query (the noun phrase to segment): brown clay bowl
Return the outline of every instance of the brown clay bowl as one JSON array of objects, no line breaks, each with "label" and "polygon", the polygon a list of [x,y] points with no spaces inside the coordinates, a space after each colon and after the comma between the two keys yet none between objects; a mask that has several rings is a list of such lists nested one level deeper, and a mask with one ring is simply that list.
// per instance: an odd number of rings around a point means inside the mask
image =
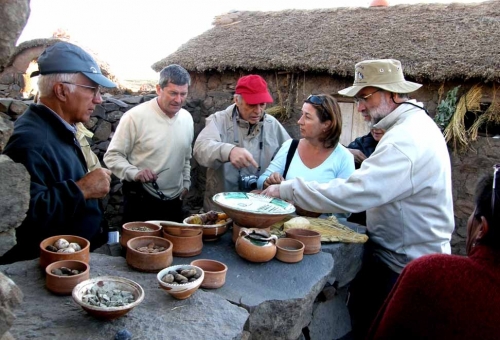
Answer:
[{"label": "brown clay bowl", "polygon": [[315,218],[319,217],[322,213],[313,212],[311,211],[305,210],[296,205],[295,204],[296,214],[300,216],[311,217]]},{"label": "brown clay bowl", "polygon": [[203,226],[197,224],[193,224],[181,223],[170,221],[160,221],[160,224],[163,228],[163,232],[175,236],[186,237],[190,236],[194,236],[198,235],[199,231],[202,230]]},{"label": "brown clay bowl", "polygon": [[[89,314],[99,319],[106,320],[112,320],[120,317],[126,314],[131,310],[142,302],[145,294],[143,288],[137,283],[131,280],[122,277],[108,276],[101,276],[84,281],[80,283],[73,289],[72,294],[73,300],[85,310]],[[82,298],[87,294],[88,290],[89,290],[96,285],[106,290],[117,289],[123,291],[127,291],[131,292],[135,299],[135,301],[124,306],[116,307],[103,307],[93,306],[87,303],[83,302]]]},{"label": "brown clay bowl", "polygon": [[[161,231],[162,227],[158,225],[153,223],[143,222],[131,222],[123,224],[120,240],[120,243],[123,248],[127,248],[127,242],[131,239],[135,237],[142,236],[156,236],[161,237]],[[138,227],[145,227],[149,229],[149,231],[145,231],[131,230]]]},{"label": "brown clay bowl", "polygon": [[[47,289],[56,294],[63,295],[71,295],[73,289],[76,285],[85,280],[89,279],[89,265],[85,262],[74,260],[64,260],[51,263],[45,268],[46,274],[46,285]],[[80,271],[80,274],[69,276],[60,276],[52,273],[52,270],[62,268],[60,267],[65,267],[74,270]]]},{"label": "brown clay bowl", "polygon": [[295,228],[289,229],[285,232],[287,238],[292,238],[300,241],[304,244],[305,248],[304,250],[304,254],[313,254],[318,253],[321,249],[321,234],[315,231],[306,229]]},{"label": "brown clay bowl", "polygon": [[[90,258],[89,250],[90,248],[90,242],[86,239],[82,237],[71,235],[59,235],[47,238],[40,243],[40,266],[44,269],[51,263],[59,261],[68,260],[75,260],[84,262],[89,264]],[[78,243],[82,249],[73,253],[59,253],[47,250],[46,247],[54,244],[54,242],[62,238],[66,239],[70,243]]]},{"label": "brown clay bowl", "polygon": [[[175,265],[166,268],[160,271],[157,275],[157,279],[160,288],[164,290],[170,295],[176,299],[181,300],[189,298],[200,286],[204,279],[204,271],[200,268],[196,266],[190,265]],[[162,278],[171,271],[175,271],[179,268],[186,269],[195,268],[200,275],[198,279],[192,282],[189,282],[185,284],[167,283],[162,281]]]},{"label": "brown clay bowl", "polygon": [[[273,199],[262,195],[250,193],[228,192],[215,194],[212,201],[236,223],[247,228],[266,228],[282,220],[295,211],[293,205],[280,199]],[[227,197],[235,197],[239,195],[243,198],[232,201]]]},{"label": "brown clay bowl", "polygon": [[305,247],[303,243],[297,239],[287,238],[279,238],[276,243],[277,251],[275,257],[279,260],[283,262],[289,263],[293,263],[300,262],[303,258],[304,251]]},{"label": "brown clay bowl", "polygon": [[[203,241],[213,241],[217,240],[223,235],[227,232],[227,231],[232,222],[232,219],[228,218],[225,223],[221,224],[206,225],[202,225],[203,229]],[[193,224],[193,216],[191,216],[184,219],[182,223],[189,224]]]},{"label": "brown clay bowl", "polygon": [[198,234],[194,236],[188,236],[184,237],[171,235],[164,230],[163,231],[163,237],[173,243],[173,251],[172,249],[173,256],[182,257],[188,257],[195,256],[201,253],[203,247],[202,234],[202,230],[198,230]]},{"label": "brown clay bowl", "polygon": [[218,261],[207,259],[199,259],[191,262],[191,265],[196,266],[200,268],[204,271],[204,279],[201,285],[202,288],[206,288],[213,289],[219,288],[225,284],[227,270],[227,266],[223,263]]},{"label": "brown clay bowl", "polygon": [[[172,251],[173,247],[172,242],[162,237],[150,236],[141,236],[130,239],[127,243],[127,247],[126,260],[128,265],[137,270],[147,272],[157,272],[166,267],[170,266],[173,262]],[[155,253],[147,253],[136,250],[137,248],[146,246],[151,243],[154,243],[155,245],[165,247],[167,250]]]}]

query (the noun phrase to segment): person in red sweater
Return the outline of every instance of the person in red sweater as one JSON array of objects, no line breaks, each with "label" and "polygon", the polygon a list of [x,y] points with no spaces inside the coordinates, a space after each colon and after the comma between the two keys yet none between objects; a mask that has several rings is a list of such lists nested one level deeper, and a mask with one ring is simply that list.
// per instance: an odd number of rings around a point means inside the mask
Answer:
[{"label": "person in red sweater", "polygon": [[[489,176],[480,180],[476,190],[475,209],[468,221],[466,248],[468,257],[438,254],[424,256],[413,261],[404,269],[373,323],[367,339],[482,339],[500,339],[500,223],[500,172],[500,165],[496,165],[494,176]],[[495,181],[496,190],[492,187]]]}]

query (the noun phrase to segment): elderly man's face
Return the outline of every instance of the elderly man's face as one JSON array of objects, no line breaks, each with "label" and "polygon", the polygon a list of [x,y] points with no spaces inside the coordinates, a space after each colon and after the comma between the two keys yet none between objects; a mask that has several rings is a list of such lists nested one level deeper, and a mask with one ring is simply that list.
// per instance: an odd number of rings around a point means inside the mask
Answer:
[{"label": "elderly man's face", "polygon": [[102,98],[99,91],[99,85],[83,75],[84,74],[78,74],[75,82],[70,84],[62,83],[61,86],[75,86],[74,92],[68,93],[67,98],[62,104],[63,108],[61,117],[70,124],[75,124],[79,122],[87,122],[98,104],[102,103]]},{"label": "elderly man's face", "polygon": [[[394,110],[395,106],[392,102],[390,97],[391,93],[372,87],[366,87],[359,91],[356,97],[360,99],[357,103],[357,107],[358,111],[363,115],[365,121],[371,122],[371,126],[377,123]],[[362,98],[367,97],[366,100]]]},{"label": "elderly man's face", "polygon": [[242,96],[235,96],[235,102],[237,107],[241,118],[247,121],[253,125],[258,123],[262,117],[266,107],[266,103],[254,104],[249,104],[244,100]]}]

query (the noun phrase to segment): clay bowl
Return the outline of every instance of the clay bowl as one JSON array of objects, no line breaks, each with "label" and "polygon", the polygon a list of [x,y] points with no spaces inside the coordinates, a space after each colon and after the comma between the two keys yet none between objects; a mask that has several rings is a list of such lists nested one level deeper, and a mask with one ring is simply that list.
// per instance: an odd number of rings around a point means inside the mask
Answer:
[{"label": "clay bowl", "polygon": [[295,207],[291,204],[280,199],[267,197],[259,194],[235,192],[225,192],[213,195],[213,202],[236,223],[247,228],[266,228],[282,220],[295,211]]},{"label": "clay bowl", "polygon": [[[122,277],[108,276],[101,276],[81,282],[73,289],[72,294],[73,300],[85,310],[89,314],[99,319],[108,320],[112,320],[120,317],[126,314],[131,310],[142,302],[144,298],[144,290],[139,284],[131,280]],[[82,301],[82,299],[93,286],[96,286],[107,290],[116,289],[123,291],[130,291],[136,300],[124,306],[114,307],[101,307],[93,306]]]},{"label": "clay bowl", "polygon": [[[226,218],[224,223],[216,224],[201,224],[203,228],[203,241],[213,241],[217,240],[226,233],[228,229],[232,222],[232,219]],[[193,220],[197,217],[196,214],[195,216],[191,216],[184,219],[183,223],[188,224],[197,224]],[[199,214],[202,216],[203,214]]]},{"label": "clay bowl", "polygon": [[201,287],[204,288],[214,289],[219,288],[225,284],[227,270],[227,266],[223,263],[218,261],[207,259],[199,259],[191,262],[191,265],[196,266],[200,268],[204,271],[204,278]]},{"label": "clay bowl", "polygon": [[[200,268],[196,266],[190,265],[175,265],[166,268],[160,271],[157,275],[157,280],[161,289],[165,290],[167,293],[176,299],[181,300],[189,298],[200,286],[204,279],[204,271]],[[200,276],[199,278],[192,282],[189,282],[185,284],[167,283],[162,281],[163,276],[167,274],[172,271],[175,271],[180,268],[185,269],[195,268]]]},{"label": "clay bowl", "polygon": [[[40,266],[44,269],[50,264],[54,262],[66,260],[75,260],[84,262],[89,264],[90,258],[89,250],[90,248],[90,242],[86,239],[82,237],[71,235],[59,235],[47,238],[40,243]],[[54,242],[62,238],[63,238],[70,243],[78,243],[82,249],[73,253],[59,253],[47,250],[46,247],[54,244]]]},{"label": "clay bowl", "polygon": [[173,256],[182,257],[189,257],[199,255],[202,251],[203,246],[202,235],[202,230],[197,230],[197,235],[193,236],[188,236],[184,237],[171,235],[164,230],[163,233],[163,237],[173,243],[173,251],[172,249]]},{"label": "clay bowl", "polygon": [[319,217],[322,213],[313,212],[311,211],[305,210],[296,205],[295,204],[296,214],[300,216],[311,217],[315,218]]},{"label": "clay bowl", "polygon": [[[161,237],[162,233],[161,232],[162,227],[158,225],[153,223],[143,222],[131,222],[123,224],[120,240],[120,243],[123,248],[127,248],[127,242],[131,239],[135,237],[144,236],[154,236]],[[149,231],[145,231],[131,230],[138,227],[145,227],[149,229]]]},{"label": "clay bowl", "polygon": [[[236,242],[236,241],[239,236],[241,228],[247,228],[241,226],[236,223],[233,223],[232,230],[232,240],[235,244]],[[260,229],[270,233],[270,226],[266,228],[257,228],[255,229]]]},{"label": "clay bowl", "polygon": [[[147,272],[157,272],[166,267],[170,266],[173,260],[172,253],[173,246],[171,242],[165,238],[153,236],[141,236],[130,239],[127,243],[127,247],[126,260],[128,265],[137,270]],[[146,247],[153,242],[154,245],[166,248],[164,251],[153,253],[149,253],[138,251],[137,248]]]},{"label": "clay bowl", "polygon": [[[51,263],[45,268],[46,274],[46,285],[47,289],[56,294],[63,295],[71,295],[72,291],[75,286],[81,282],[86,280],[90,278],[89,271],[89,265],[85,262],[74,260],[64,260]],[[77,270],[81,272],[77,275],[67,276],[60,276],[52,273],[52,270],[62,268],[60,267],[65,267],[73,270]]]},{"label": "clay bowl", "polygon": [[289,229],[285,232],[287,238],[292,238],[300,241],[304,244],[305,248],[304,250],[304,254],[313,254],[318,253],[321,249],[321,234],[315,231],[306,229],[295,228]]},{"label": "clay bowl", "polygon": [[169,221],[160,221],[160,225],[162,226],[163,232],[170,235],[184,237],[195,236],[203,229],[203,225],[193,224],[181,223]]},{"label": "clay bowl", "polygon": [[303,258],[304,251],[305,247],[303,243],[297,239],[287,238],[279,238],[276,243],[277,250],[275,258],[283,262],[289,263],[293,263],[300,262]]}]

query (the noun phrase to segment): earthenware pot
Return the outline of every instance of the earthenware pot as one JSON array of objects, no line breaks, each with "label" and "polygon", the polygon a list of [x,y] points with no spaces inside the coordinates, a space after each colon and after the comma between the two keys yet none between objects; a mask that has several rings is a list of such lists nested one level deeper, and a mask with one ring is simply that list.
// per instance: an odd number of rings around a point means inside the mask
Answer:
[{"label": "earthenware pot", "polygon": [[301,241],[295,239],[289,238],[279,238],[276,243],[277,250],[276,255],[276,259],[277,259],[283,262],[289,263],[293,263],[300,262],[303,258],[304,251],[305,247]]},{"label": "earthenware pot", "polygon": [[[233,222],[232,231],[232,240],[234,244],[239,236],[239,235],[241,228],[252,229],[252,228],[243,227]],[[270,226],[266,228],[257,228],[257,229],[265,231],[269,233],[270,233]]]},{"label": "earthenware pot", "polygon": [[200,229],[195,236],[188,236],[184,237],[171,235],[164,230],[163,233],[163,237],[168,240],[172,242],[173,246],[173,256],[182,257],[188,257],[195,256],[201,253],[203,247],[202,234],[202,230]]},{"label": "earthenware pot", "polygon": [[295,228],[289,229],[285,232],[287,238],[292,238],[301,241],[305,245],[304,254],[313,254],[318,253],[321,249],[321,234],[315,231],[306,229]]},{"label": "earthenware pot", "polygon": [[[204,279],[204,271],[200,268],[196,266],[190,265],[175,265],[166,268],[160,271],[157,275],[157,279],[160,288],[164,290],[170,295],[176,299],[181,300],[187,299],[198,290]],[[167,283],[162,280],[165,275],[169,273],[177,271],[179,269],[192,269],[196,269],[198,275],[199,275],[198,279],[194,280],[194,281],[182,284],[174,283]]]},{"label": "earthenware pot", "polygon": [[[120,241],[121,246],[125,249],[127,248],[127,242],[131,239],[135,237],[144,236],[153,236],[162,237],[162,227],[157,225],[157,224],[145,222],[129,222],[122,225],[122,231]],[[143,227],[149,229],[145,231],[134,230],[132,229]]]},{"label": "earthenware pot", "polygon": [[[46,272],[46,285],[47,289],[56,294],[63,295],[71,295],[74,288],[77,284],[86,280],[90,278],[89,265],[86,263],[81,261],[73,260],[65,260],[61,261],[54,262],[48,265],[45,270]],[[63,268],[63,267],[67,268],[71,270],[77,270],[81,273],[75,275],[67,276],[58,275],[52,272],[54,270]]]},{"label": "earthenware pot", "polygon": [[242,258],[252,262],[266,262],[271,260],[276,254],[276,244],[277,237],[261,230],[255,229],[250,229],[242,228],[235,245],[236,251]]},{"label": "earthenware pot", "polygon": [[201,287],[206,288],[212,289],[219,288],[225,284],[227,270],[228,270],[227,266],[223,263],[218,261],[207,259],[199,259],[191,262],[191,265],[196,266],[200,268],[204,271],[204,278]]},{"label": "earthenware pot", "polygon": [[[171,265],[173,261],[172,253],[173,247],[172,242],[165,238],[152,236],[141,236],[130,239],[127,243],[127,248],[126,260],[128,265],[137,270],[147,272],[157,272]],[[137,248],[146,247],[151,244],[156,246],[165,247],[163,251],[153,253],[140,251]]]},{"label": "earthenware pot", "polygon": [[[89,264],[90,258],[90,242],[86,239],[82,237],[71,235],[59,235],[47,238],[40,243],[40,266],[44,269],[51,263],[58,261],[69,260],[75,260],[84,262]],[[73,253],[60,253],[47,250],[47,246],[52,245],[61,238],[65,239],[70,243],[78,243],[81,249]]]}]

